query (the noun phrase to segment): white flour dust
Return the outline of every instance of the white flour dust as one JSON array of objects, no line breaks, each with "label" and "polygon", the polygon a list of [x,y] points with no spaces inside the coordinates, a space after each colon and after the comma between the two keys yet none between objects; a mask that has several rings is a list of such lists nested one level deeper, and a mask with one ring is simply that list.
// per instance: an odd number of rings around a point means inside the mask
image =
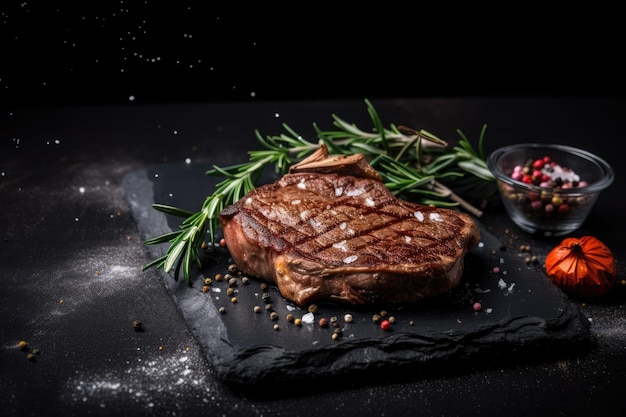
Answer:
[{"label": "white flour dust", "polygon": [[207,403],[215,403],[218,395],[213,384],[206,380],[203,374],[196,370],[205,368],[203,364],[199,363],[200,359],[188,352],[183,351],[170,354],[161,354],[147,360],[138,359],[137,363],[125,369],[111,370],[98,374],[97,372],[83,373],[77,375],[66,382],[63,397],[68,405],[87,405],[96,408],[105,408],[114,409],[117,404],[134,404],[146,409],[159,409],[165,404],[175,402],[177,398],[197,398],[196,404]]},{"label": "white flour dust", "polygon": [[55,304],[50,313],[50,318],[74,312],[86,303],[97,302],[121,292],[127,293],[134,290],[139,290],[144,284],[141,279],[142,267],[132,255],[132,251],[125,251],[115,246],[98,248],[97,254],[87,249],[76,253],[62,265],[52,270],[48,274],[49,288],[54,288],[54,296],[49,299]]},{"label": "white flour dust", "polygon": [[69,187],[76,191],[68,195],[66,189],[60,188],[58,191],[63,194],[63,198],[69,198],[69,201],[83,202],[100,207],[109,207],[114,211],[126,205],[123,194],[119,189],[118,185],[114,183],[109,179],[112,175],[116,176],[121,176],[132,169],[132,165],[123,164],[93,164],[82,168],[72,180]]},{"label": "white flour dust", "polygon": [[619,312],[615,316],[609,315],[611,316],[597,314],[593,312],[587,312],[587,314],[592,314],[591,318],[593,323],[592,330],[597,336],[612,345],[614,344],[621,347],[621,348],[626,353],[626,348],[624,347],[626,340],[626,317],[619,317]]}]

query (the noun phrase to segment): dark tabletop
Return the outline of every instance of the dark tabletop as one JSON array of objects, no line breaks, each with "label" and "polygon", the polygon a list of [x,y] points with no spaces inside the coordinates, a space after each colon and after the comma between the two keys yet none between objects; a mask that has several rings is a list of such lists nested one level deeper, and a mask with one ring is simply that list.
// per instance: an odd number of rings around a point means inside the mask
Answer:
[{"label": "dark tabletop", "polygon": [[[330,129],[332,113],[369,130],[371,124],[363,99],[342,100],[237,101],[180,103],[137,103],[77,105],[6,106],[0,115],[0,235],[1,309],[0,415],[141,415],[153,412],[173,416],[268,416],[272,415],[313,416],[336,414],[370,416],[393,415],[590,415],[623,416],[626,410],[623,392],[626,387],[626,290],[619,284],[607,296],[593,300],[572,299],[590,320],[593,343],[589,348],[521,358],[511,350],[509,360],[470,362],[461,367],[446,366],[421,374],[410,374],[373,381],[348,381],[344,385],[304,382],[287,394],[238,392],[218,382],[205,355],[155,269],[141,270],[151,259],[123,191],[124,176],[137,169],[190,160],[191,166],[202,167],[217,160],[223,165],[246,160],[246,150],[258,148],[253,130],[269,135],[281,134],[284,122],[306,137],[314,138],[313,122]],[[607,244],[618,259],[618,280],[624,279],[626,225],[623,220],[625,176],[622,149],[626,101],[618,97],[447,97],[438,98],[381,98],[372,100],[384,123],[425,129],[451,141],[458,140],[457,128],[476,141],[484,123],[488,125],[485,140],[487,152],[503,145],[522,142],[557,142],[582,147],[606,159],[615,169],[615,182],[602,194],[586,223],[576,234],[592,234]],[[531,237],[508,222],[497,202],[486,208],[484,221],[496,237],[509,244],[526,244],[541,258],[555,241]],[[137,333],[131,323],[141,319],[145,330]],[[17,343],[26,341],[31,349],[21,352]],[[38,350],[35,361],[29,361],[26,354]]]}]

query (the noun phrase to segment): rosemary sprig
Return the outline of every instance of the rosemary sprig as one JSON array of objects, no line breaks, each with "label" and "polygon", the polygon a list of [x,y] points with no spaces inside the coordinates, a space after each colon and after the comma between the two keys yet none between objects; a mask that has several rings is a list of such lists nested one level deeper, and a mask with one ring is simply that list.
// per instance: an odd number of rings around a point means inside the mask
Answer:
[{"label": "rosemary sprig", "polygon": [[193,213],[170,206],[158,204],[154,204],[153,208],[164,213],[185,218],[178,230],[150,239],[144,242],[149,245],[171,242],[165,255],[144,266],[144,270],[151,267],[162,268],[166,272],[170,272],[176,262],[175,277],[177,281],[182,264],[183,273],[186,283],[190,283],[189,269],[192,259],[200,268],[202,264],[199,254],[205,243],[205,237],[208,233],[211,245],[215,245],[214,238],[215,232],[219,225],[217,216],[226,205],[234,203],[254,188],[257,180],[266,166],[273,164],[277,173],[286,171],[293,162],[289,155],[294,152],[298,159],[320,145],[306,141],[286,126],[287,131],[296,137],[284,135],[276,137],[263,138],[257,130],[256,137],[265,149],[249,151],[249,162],[225,167],[214,165],[212,169],[206,171],[206,175],[219,175],[225,178],[217,183],[214,193],[206,198],[199,212]]},{"label": "rosemary sprig", "polygon": [[396,195],[404,194],[421,203],[444,207],[460,206],[477,216],[483,214],[441,182],[453,183],[467,174],[481,181],[491,182],[495,180],[487,168],[482,148],[486,125],[482,128],[477,151],[461,131],[457,130],[462,139],[450,150],[447,143],[424,129],[418,131],[402,126],[391,125],[385,128],[372,103],[366,99],[367,110],[373,123],[372,131],[365,131],[333,114],[333,124],[337,130],[326,131],[313,124],[318,140],[314,142],[305,139],[284,123],[285,134],[263,137],[257,129],[254,133],[262,148],[248,152],[249,158],[248,162],[226,167],[213,166],[205,174],[224,178],[216,184],[215,191],[205,199],[200,211],[194,213],[163,204],[154,204],[153,208],[164,213],[183,218],[178,230],[145,241],[147,245],[169,243],[169,247],[164,255],[144,266],[143,270],[153,267],[160,268],[169,273],[174,267],[177,281],[181,268],[186,282],[190,285],[190,268],[192,263],[202,268],[201,252],[206,245],[207,234],[211,247],[215,247],[214,236],[219,224],[218,215],[225,207],[237,201],[254,188],[266,166],[274,166],[275,173],[284,175],[292,164],[300,161],[324,144],[328,147],[330,153],[349,155],[362,152],[381,175],[386,186]]}]

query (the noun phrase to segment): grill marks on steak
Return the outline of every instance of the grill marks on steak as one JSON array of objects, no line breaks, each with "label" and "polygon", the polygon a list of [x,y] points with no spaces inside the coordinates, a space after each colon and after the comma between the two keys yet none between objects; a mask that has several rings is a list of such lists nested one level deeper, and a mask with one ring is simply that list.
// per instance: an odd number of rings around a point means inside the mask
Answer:
[{"label": "grill marks on steak", "polygon": [[[318,259],[334,267],[346,265],[370,267],[382,263],[394,265],[412,261],[412,257],[421,262],[433,260],[439,256],[427,253],[433,245],[441,244],[430,234],[435,231],[426,227],[418,231],[412,227],[417,217],[429,216],[422,207],[413,210],[386,193],[370,181],[357,180],[353,177],[309,175],[290,175],[268,190],[262,190],[249,198],[245,203],[247,212],[258,224],[267,225],[268,240],[280,241],[279,248],[291,248],[304,258]],[[454,249],[439,245],[446,255],[451,256],[457,254]],[[440,215],[430,209],[430,214]],[[276,193],[276,188],[281,188],[280,193]],[[300,212],[293,214],[294,208]],[[425,255],[434,259],[424,259]],[[445,236],[446,241],[451,237]]]},{"label": "grill marks on steak", "polygon": [[476,245],[479,239],[478,228],[469,216],[449,209],[435,208],[398,199],[378,180],[328,173],[302,172],[288,174],[274,183],[256,188],[236,203],[224,209],[220,215],[227,247],[239,269],[246,273],[277,284],[282,296],[300,305],[322,300],[337,300],[353,304],[373,302],[411,302],[441,294],[458,285],[462,274],[464,257],[468,249]]}]

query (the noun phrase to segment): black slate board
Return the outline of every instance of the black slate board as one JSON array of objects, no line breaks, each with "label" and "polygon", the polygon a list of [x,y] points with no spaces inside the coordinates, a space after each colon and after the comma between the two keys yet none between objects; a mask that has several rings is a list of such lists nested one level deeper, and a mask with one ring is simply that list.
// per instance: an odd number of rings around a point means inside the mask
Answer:
[{"label": "black slate board", "polygon": [[[584,345],[589,340],[589,321],[561,290],[554,286],[537,265],[528,265],[515,253],[500,250],[500,244],[481,223],[481,244],[466,256],[465,271],[460,285],[448,294],[413,305],[384,305],[357,307],[340,304],[320,304],[313,323],[297,326],[286,319],[287,313],[302,318],[307,312],[282,298],[274,286],[268,287],[269,301],[262,299],[261,282],[251,277],[246,285],[239,276],[235,288],[236,304],[226,293],[230,284],[213,280],[211,292],[202,292],[203,278],[227,273],[229,262],[227,249],[217,248],[203,271],[194,271],[191,288],[181,279],[177,282],[169,275],[159,271],[164,283],[192,331],[202,345],[218,379],[239,386],[254,386],[266,382],[289,384],[293,381],[312,380],[319,378],[365,375],[384,369],[392,376],[396,370],[423,369],[442,361],[493,361],[499,356],[521,358],[524,353],[558,351],[564,346]],[[156,166],[131,172],[124,179],[123,186],[141,235],[146,239],[177,229],[181,219],[164,215],[150,207],[154,203],[166,204],[196,212],[219,178],[205,176],[204,171],[211,165],[179,163]],[[372,319],[373,315],[385,311],[396,320],[390,331],[383,331]],[[342,332],[338,340],[332,337],[335,327],[320,328],[318,319],[336,317]],[[146,246],[152,260],[165,253],[167,245]],[[483,309],[477,312],[471,307],[474,301],[481,302]],[[350,324],[344,321],[345,314],[351,314],[354,320]],[[270,310],[278,314],[278,320],[270,320]],[[255,314],[253,306],[261,306],[261,312]],[[495,266],[500,268],[499,274],[492,271]],[[264,308],[268,302],[272,310]]]}]

